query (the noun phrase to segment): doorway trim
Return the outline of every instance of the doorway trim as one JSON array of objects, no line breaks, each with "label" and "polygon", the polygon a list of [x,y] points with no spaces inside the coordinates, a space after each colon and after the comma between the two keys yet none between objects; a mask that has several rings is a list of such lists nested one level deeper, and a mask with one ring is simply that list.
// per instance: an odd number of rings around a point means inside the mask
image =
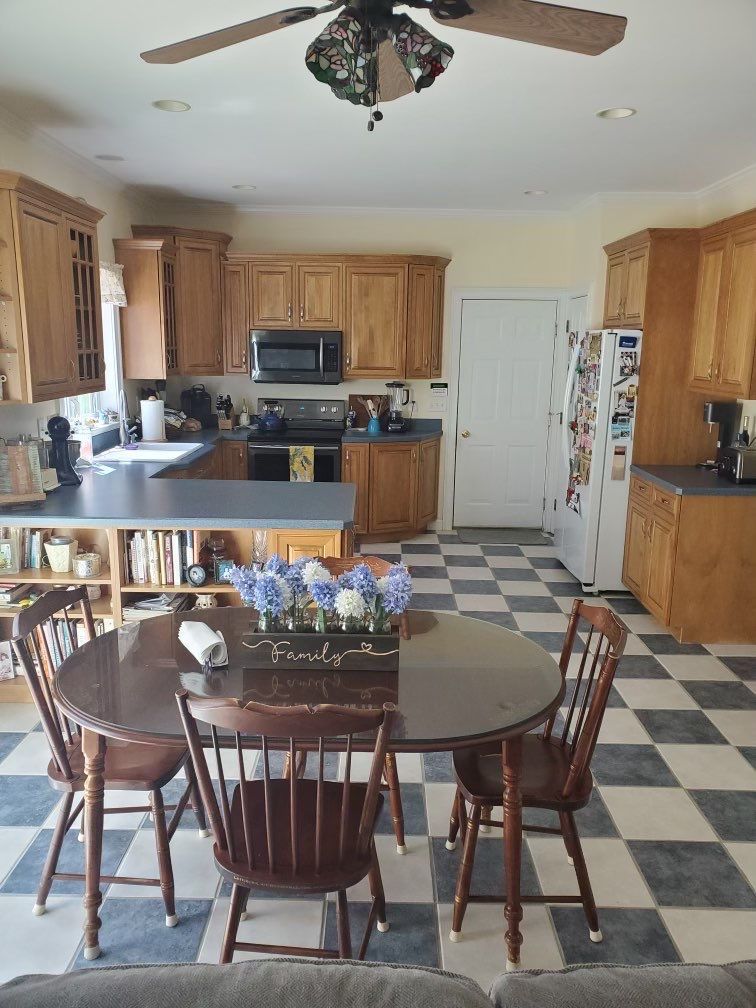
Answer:
[{"label": "doorway trim", "polygon": [[[564,328],[567,317],[568,298],[575,293],[567,288],[551,288],[535,287],[501,288],[461,287],[451,289],[450,308],[450,339],[447,357],[449,364],[447,371],[449,387],[448,415],[445,422],[444,470],[442,507],[440,527],[445,530],[453,529],[454,497],[458,435],[458,408],[463,305],[466,300],[528,300],[556,302],[555,358],[552,373],[550,404],[550,414],[554,413],[559,391],[554,387],[557,368],[556,351],[559,345],[557,336]],[[552,471],[555,461],[555,454],[551,446],[556,443],[553,422],[549,429],[545,488],[551,486],[555,477]]]}]

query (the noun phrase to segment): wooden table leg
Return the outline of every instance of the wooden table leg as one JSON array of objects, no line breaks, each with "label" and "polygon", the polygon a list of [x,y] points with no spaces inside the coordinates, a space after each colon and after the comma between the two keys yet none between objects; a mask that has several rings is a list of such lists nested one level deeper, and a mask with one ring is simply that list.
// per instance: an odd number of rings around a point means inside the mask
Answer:
[{"label": "wooden table leg", "polygon": [[522,838],[522,797],[520,787],[522,760],[522,736],[505,740],[502,747],[502,762],[504,787],[503,798],[504,845],[506,873],[506,899],[505,914],[507,925],[506,938],[507,950],[507,971],[519,968],[522,937],[519,927],[523,914],[520,894]]},{"label": "wooden table leg", "polygon": [[100,884],[103,832],[104,776],[106,741],[103,737],[84,728],[82,735],[82,749],[85,759],[85,770],[86,778],[84,790],[85,810],[84,822],[85,838],[85,894],[83,903],[85,912],[84,935],[84,956],[88,961],[100,957],[99,934],[101,923],[98,913],[102,900]]}]

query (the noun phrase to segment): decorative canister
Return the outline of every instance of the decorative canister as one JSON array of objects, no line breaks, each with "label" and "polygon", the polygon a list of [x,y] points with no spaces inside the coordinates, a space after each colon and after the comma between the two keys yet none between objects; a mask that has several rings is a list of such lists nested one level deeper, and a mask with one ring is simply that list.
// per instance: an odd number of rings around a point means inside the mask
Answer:
[{"label": "decorative canister", "polygon": [[73,569],[76,577],[83,578],[89,578],[99,576],[101,568],[101,558],[99,554],[91,552],[84,552],[76,555],[73,560]]},{"label": "decorative canister", "polygon": [[66,536],[57,536],[49,539],[44,545],[45,550],[50,569],[56,573],[68,573],[72,568],[73,558],[77,555],[78,541]]}]

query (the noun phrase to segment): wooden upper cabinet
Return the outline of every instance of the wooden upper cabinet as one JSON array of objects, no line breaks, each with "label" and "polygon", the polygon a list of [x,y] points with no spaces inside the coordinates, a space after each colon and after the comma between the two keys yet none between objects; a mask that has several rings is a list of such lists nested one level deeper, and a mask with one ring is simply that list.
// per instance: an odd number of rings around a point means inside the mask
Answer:
[{"label": "wooden upper cabinet", "polygon": [[445,296],[445,272],[444,268],[435,267],[434,275],[433,326],[431,344],[431,361],[430,378],[441,377],[442,373],[443,332]]},{"label": "wooden upper cabinet", "polygon": [[645,243],[613,251],[608,256],[604,316],[604,325],[610,327],[641,328],[643,324],[650,243]]},{"label": "wooden upper cabinet", "polygon": [[268,329],[297,328],[294,319],[294,311],[295,295],[294,291],[295,269],[293,262],[279,263],[251,263],[251,307],[252,329]]},{"label": "wooden upper cabinet", "polygon": [[717,340],[722,309],[722,286],[728,242],[727,235],[703,241],[700,251],[693,338],[691,383],[694,387],[709,391],[715,384],[715,368],[717,352]]},{"label": "wooden upper cabinet", "polygon": [[116,261],[122,265],[127,306],[120,309],[123,369],[125,378],[146,380],[163,379],[179,372],[177,313],[177,246],[170,240],[161,238],[145,239],[115,239],[114,244]]},{"label": "wooden upper cabinet", "polygon": [[300,263],[296,267],[296,301],[300,328],[339,331],[342,326],[342,302],[343,298],[342,267],[338,264]]},{"label": "wooden upper cabinet", "polygon": [[343,444],[342,453],[343,457],[342,474],[342,482],[353,483],[356,488],[356,500],[353,530],[355,534],[366,534],[369,530],[369,510],[370,444],[366,443]]},{"label": "wooden upper cabinet", "polygon": [[346,377],[405,377],[406,318],[407,314],[407,279],[408,267],[404,265],[357,265],[349,263],[346,267],[346,313],[344,333],[344,373]]},{"label": "wooden upper cabinet", "polygon": [[133,225],[132,232],[133,238],[162,238],[170,240],[176,247],[177,260],[173,280],[176,297],[176,369],[171,365],[168,371],[188,375],[219,375],[223,373],[223,345],[221,268],[231,236],[218,232],[157,225]]},{"label": "wooden upper cabinet", "polygon": [[105,386],[97,235],[96,226],[103,214],[86,204],[17,173],[0,171],[0,364],[0,370],[5,376],[2,403],[31,403],[102,390]]},{"label": "wooden upper cabinet", "polygon": [[749,397],[756,388],[756,376],[754,370],[756,343],[756,226],[737,231],[732,235],[729,265],[729,282],[726,301],[726,317],[723,325],[719,357],[717,366],[718,384],[720,390],[734,396]]},{"label": "wooden upper cabinet", "polygon": [[435,267],[411,264],[408,273],[407,346],[406,353],[406,378],[430,378],[434,320],[435,276]]},{"label": "wooden upper cabinet", "polygon": [[182,374],[210,375],[223,373],[223,341],[221,311],[221,263],[218,243],[210,240],[184,237],[179,237],[177,241],[179,270],[179,350]]},{"label": "wooden upper cabinet", "polygon": [[225,262],[222,267],[223,321],[225,373],[248,373],[248,344],[250,327],[248,314],[249,298],[248,268],[245,262]]},{"label": "wooden upper cabinet", "polygon": [[375,533],[392,532],[415,527],[417,494],[418,456],[418,444],[409,442],[370,444],[370,530]]}]

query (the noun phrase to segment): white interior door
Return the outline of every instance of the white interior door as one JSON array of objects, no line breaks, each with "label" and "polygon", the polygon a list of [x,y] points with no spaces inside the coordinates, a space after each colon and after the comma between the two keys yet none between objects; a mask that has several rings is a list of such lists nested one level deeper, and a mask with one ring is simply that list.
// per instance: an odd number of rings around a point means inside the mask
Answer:
[{"label": "white interior door", "polygon": [[454,525],[478,527],[542,527],[549,419],[549,409],[558,304],[556,300],[500,299],[463,301],[462,316],[454,511]]}]

